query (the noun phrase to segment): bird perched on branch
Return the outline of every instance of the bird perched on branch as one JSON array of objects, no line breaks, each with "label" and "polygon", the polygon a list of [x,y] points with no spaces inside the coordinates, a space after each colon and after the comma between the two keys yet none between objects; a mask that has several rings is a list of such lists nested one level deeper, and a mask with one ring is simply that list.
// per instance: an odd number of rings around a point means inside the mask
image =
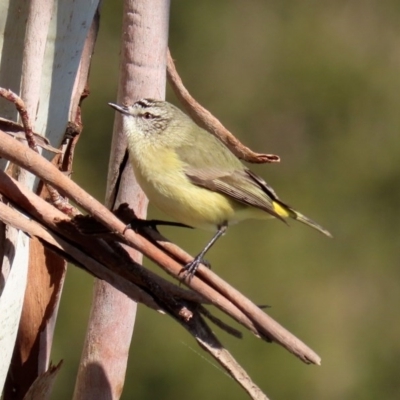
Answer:
[{"label": "bird perched on branch", "polygon": [[282,202],[271,187],[260,177],[251,171],[216,137],[200,127],[188,116],[176,107],[168,102],[149,99],[142,99],[129,106],[123,106],[110,103],[108,104],[124,116],[128,138],[128,149],[130,158],[137,181],[151,202],[158,208],[181,223],[198,228],[217,230],[212,239],[194,260],[185,267],[191,276],[195,273],[205,254],[230,225],[245,219],[265,219],[273,217],[283,220],[290,218],[301,222],[331,237],[329,232],[316,223]]}]

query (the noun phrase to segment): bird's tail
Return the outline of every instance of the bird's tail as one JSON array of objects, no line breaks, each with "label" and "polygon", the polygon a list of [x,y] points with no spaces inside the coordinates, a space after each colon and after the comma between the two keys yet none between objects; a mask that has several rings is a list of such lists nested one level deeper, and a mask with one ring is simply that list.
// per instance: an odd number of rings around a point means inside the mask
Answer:
[{"label": "bird's tail", "polygon": [[289,217],[296,220],[317,230],[323,234],[327,236],[332,238],[331,233],[315,222],[288,206],[281,202],[273,201],[274,211],[279,215],[283,217]]},{"label": "bird's tail", "polygon": [[290,210],[295,214],[294,219],[295,219],[317,230],[327,236],[331,238],[332,238],[332,234],[324,228],[312,220],[298,212],[294,210]]}]

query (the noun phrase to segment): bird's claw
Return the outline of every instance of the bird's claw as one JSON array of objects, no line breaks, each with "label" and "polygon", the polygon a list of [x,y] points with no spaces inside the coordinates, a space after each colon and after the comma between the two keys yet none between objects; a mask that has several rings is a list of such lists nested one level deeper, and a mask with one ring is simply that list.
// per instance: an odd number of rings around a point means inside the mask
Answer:
[{"label": "bird's claw", "polygon": [[200,264],[202,264],[206,267],[210,269],[211,269],[211,265],[210,262],[204,259],[200,256],[197,256],[190,262],[184,266],[181,272],[182,273],[183,273],[185,278],[188,278],[189,281],[194,277],[198,269]]}]

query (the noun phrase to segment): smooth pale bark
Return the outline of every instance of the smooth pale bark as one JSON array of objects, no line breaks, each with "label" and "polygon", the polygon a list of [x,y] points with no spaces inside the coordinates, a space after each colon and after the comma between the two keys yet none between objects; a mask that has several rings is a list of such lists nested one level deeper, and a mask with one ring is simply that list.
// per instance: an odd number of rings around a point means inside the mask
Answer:
[{"label": "smooth pale bark", "polygon": [[[90,399],[103,400],[118,399],[121,395],[124,383],[129,350],[135,320],[137,304],[105,282],[97,280],[94,288],[93,301],[87,333],[74,394],[74,400],[85,400]],[[143,97],[148,97],[165,99],[166,77],[166,59],[168,38],[169,0],[148,0],[134,1],[124,1],[121,60],[117,103],[131,103]],[[129,203],[139,217],[145,218],[147,208],[147,200],[136,182],[129,163],[123,172],[118,187],[116,187],[121,162],[126,151],[126,133],[120,115],[116,115],[110,158],[106,203],[111,209],[124,202]],[[140,253],[132,251],[134,259],[139,262],[143,259]]]},{"label": "smooth pale bark", "polygon": [[[88,78],[79,74],[83,48],[99,1],[31,0],[4,0],[0,4],[0,86],[12,90],[23,99],[34,131],[47,137],[53,145],[58,147],[62,142],[68,122],[75,121],[78,101],[82,91],[76,82]],[[38,241],[20,240],[22,232],[18,233],[12,228],[3,228],[1,251],[2,263],[0,282],[0,294],[4,286],[1,301],[9,301],[5,298],[10,291],[13,295],[11,307],[15,310],[23,310],[12,314],[13,321],[9,320],[0,327],[0,337],[7,340],[7,345],[2,347],[7,354],[2,354],[2,367],[0,371],[0,391],[13,354],[4,394],[5,399],[22,399],[36,377],[48,370],[55,323],[65,272],[65,261],[57,256],[49,254]],[[36,190],[38,180],[24,170],[14,169],[7,172],[18,176],[18,180],[31,189]],[[0,107],[0,116],[18,122],[18,116],[15,105],[1,98]],[[20,275],[14,279],[19,282],[18,291],[6,290],[9,283],[6,275],[14,269]],[[15,347],[15,327],[20,323]],[[44,151],[45,158],[53,158],[54,154]],[[0,166],[4,170],[9,166],[4,160]],[[28,263],[24,268],[20,262]]]}]

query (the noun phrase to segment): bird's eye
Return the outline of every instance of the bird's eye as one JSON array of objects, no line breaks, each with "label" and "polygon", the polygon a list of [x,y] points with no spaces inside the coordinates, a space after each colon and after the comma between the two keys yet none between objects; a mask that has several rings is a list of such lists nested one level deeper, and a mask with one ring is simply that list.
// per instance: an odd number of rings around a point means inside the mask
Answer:
[{"label": "bird's eye", "polygon": [[143,114],[143,118],[146,119],[151,119],[153,117],[151,113],[147,112]]}]

